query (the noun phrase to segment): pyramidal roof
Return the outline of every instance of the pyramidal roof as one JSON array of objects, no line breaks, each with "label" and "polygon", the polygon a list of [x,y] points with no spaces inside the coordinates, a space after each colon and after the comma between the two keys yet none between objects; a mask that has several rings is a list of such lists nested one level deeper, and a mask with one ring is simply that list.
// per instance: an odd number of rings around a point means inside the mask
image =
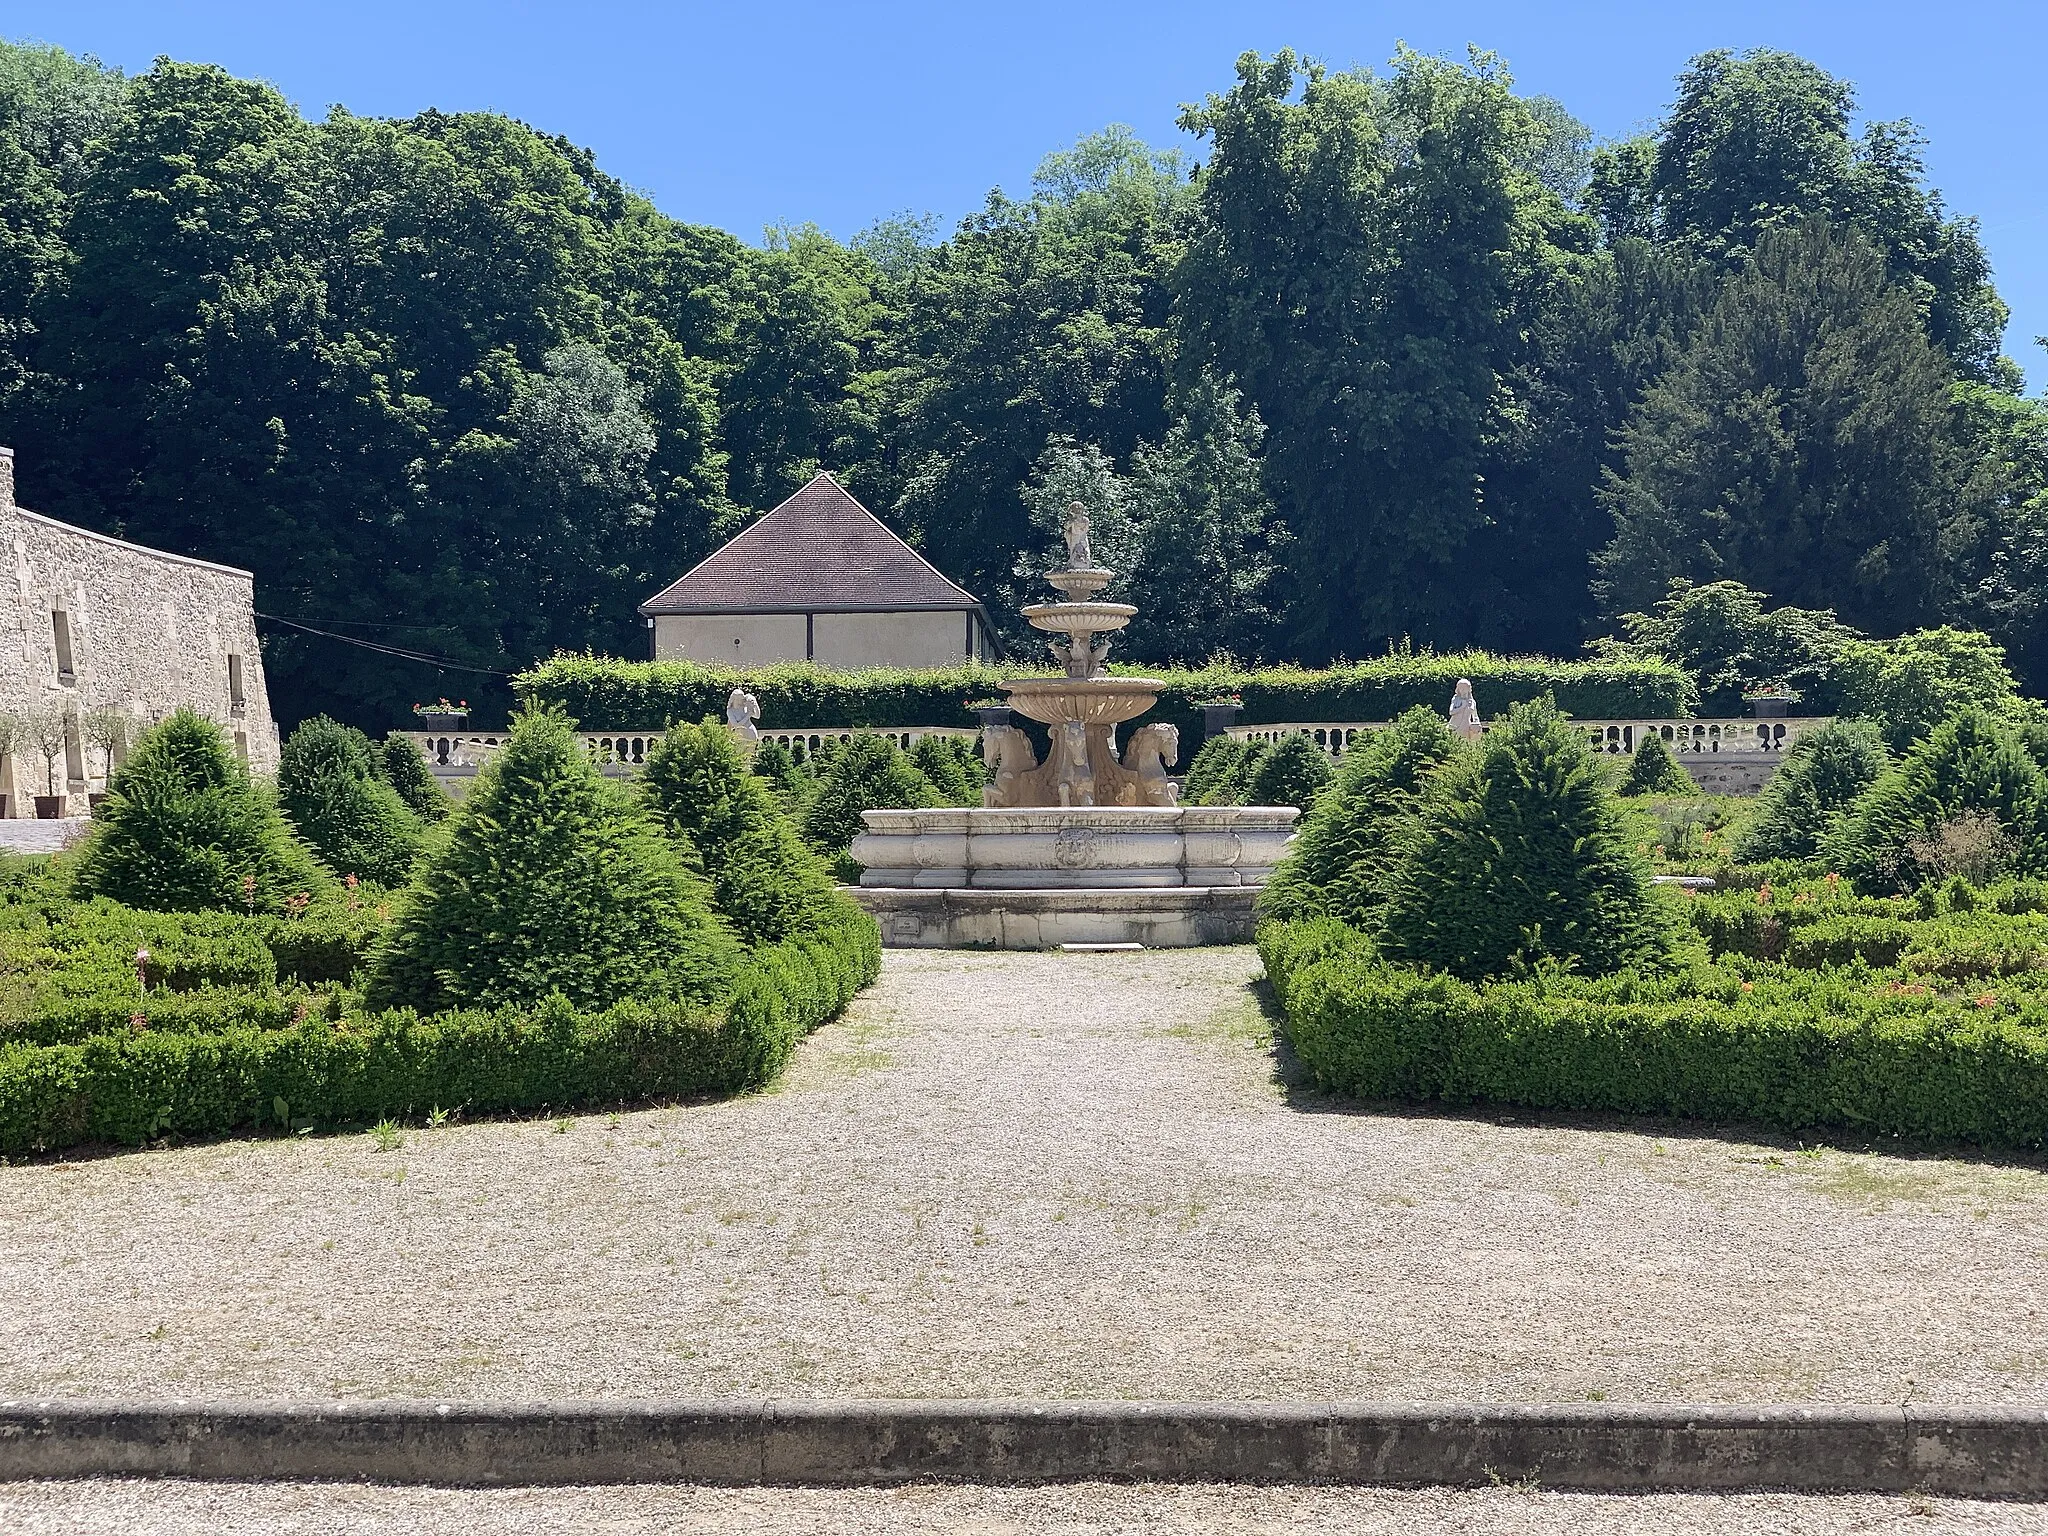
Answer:
[{"label": "pyramidal roof", "polygon": [[831,475],[823,473],[638,608],[642,615],[735,612],[784,612],[978,609],[978,600],[942,575],[851,496]]}]

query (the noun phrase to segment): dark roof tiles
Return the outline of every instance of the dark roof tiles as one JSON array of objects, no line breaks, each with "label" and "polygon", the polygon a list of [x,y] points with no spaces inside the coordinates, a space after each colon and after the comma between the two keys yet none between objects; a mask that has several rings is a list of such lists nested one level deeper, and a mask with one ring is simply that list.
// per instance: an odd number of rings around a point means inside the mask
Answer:
[{"label": "dark roof tiles", "polygon": [[934,568],[863,507],[827,473],[816,478],[639,608],[642,615],[718,612],[944,610],[977,609],[977,600]]}]

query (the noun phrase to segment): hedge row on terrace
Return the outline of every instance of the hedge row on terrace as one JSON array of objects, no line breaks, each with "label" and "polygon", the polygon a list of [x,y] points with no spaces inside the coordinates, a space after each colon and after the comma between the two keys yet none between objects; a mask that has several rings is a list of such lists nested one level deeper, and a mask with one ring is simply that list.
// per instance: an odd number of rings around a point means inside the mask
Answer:
[{"label": "hedge row on terrace", "polygon": [[[1472,653],[1394,655],[1325,670],[1111,667],[1164,681],[1160,702],[1146,719],[1179,726],[1188,752],[1201,739],[1201,701],[1232,695],[1241,699],[1244,725],[1296,721],[1386,721],[1419,704],[1443,711],[1459,678],[1469,678],[1486,717],[1549,694],[1563,712],[1579,718],[1675,718],[1687,715],[1697,695],[1689,674],[1658,660],[1586,661]],[[562,708],[588,731],[652,731],[710,715],[720,719],[734,680],[744,678],[761,703],[763,729],[841,729],[975,725],[969,701],[999,697],[1002,678],[1050,672],[1037,658],[1017,667],[963,666],[949,669],[833,671],[800,662],[737,670],[682,662],[639,662],[563,653],[520,675],[513,684],[519,697]]]},{"label": "hedge row on terrace", "polygon": [[749,953],[724,1004],[624,1002],[599,1012],[579,1012],[557,998],[529,1010],[461,1011],[425,1016],[406,1010],[279,1023],[259,1007],[238,1024],[209,1034],[162,1029],[101,1035],[72,1044],[0,1046],[0,1154],[15,1155],[95,1142],[138,1143],[166,1134],[198,1137],[287,1125],[330,1125],[421,1116],[438,1107],[478,1114],[735,1092],[772,1079],[803,1035],[842,1008],[880,969],[879,933],[872,919],[841,901],[785,940]]},{"label": "hedge row on terrace", "polygon": [[2010,1147],[2048,1145],[2048,997],[1959,996],[1922,983],[1889,983],[1867,971],[1790,971],[1762,964],[1701,965],[1666,976],[1588,980],[1563,976],[1474,984],[1382,963],[1369,937],[1327,918],[1264,926],[1258,945],[1283,1009],[1286,1038],[1320,1086],[1360,1099],[1510,1104],[1538,1108],[1651,1114],[1758,1124],[1793,1131],[1823,1128]]}]

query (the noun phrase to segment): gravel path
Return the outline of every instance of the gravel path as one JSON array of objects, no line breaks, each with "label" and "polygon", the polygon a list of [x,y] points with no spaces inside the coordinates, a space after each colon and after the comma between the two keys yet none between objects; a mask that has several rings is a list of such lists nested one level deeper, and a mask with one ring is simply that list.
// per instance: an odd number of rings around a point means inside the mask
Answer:
[{"label": "gravel path", "polygon": [[755,1098],[625,1114],[414,1129],[390,1152],[363,1134],[239,1142],[0,1170],[0,1396],[631,1398],[678,1395],[1074,1397],[1179,1399],[2048,1401],[2048,1174],[2033,1166],[1794,1149],[1695,1131],[1350,1111],[1291,1091],[1277,1078],[1247,949],[1096,955],[890,952],[880,984],[806,1046],[780,1089]]},{"label": "gravel path", "polygon": [[109,1481],[0,1486],[0,1526],[15,1536],[131,1536],[307,1536],[344,1531],[370,1536],[459,1531],[469,1536],[538,1536],[570,1531],[622,1536],[747,1532],[767,1536],[1051,1536],[1320,1536],[1335,1531],[1380,1536],[1847,1536],[1977,1536],[1981,1533],[2048,1533],[2048,1508],[1936,1499],[1738,1495],[1589,1496],[1501,1489],[1476,1491],[1080,1485],[1041,1489],[933,1487],[875,1490],[571,1488],[478,1491],[323,1485],[174,1484]]}]

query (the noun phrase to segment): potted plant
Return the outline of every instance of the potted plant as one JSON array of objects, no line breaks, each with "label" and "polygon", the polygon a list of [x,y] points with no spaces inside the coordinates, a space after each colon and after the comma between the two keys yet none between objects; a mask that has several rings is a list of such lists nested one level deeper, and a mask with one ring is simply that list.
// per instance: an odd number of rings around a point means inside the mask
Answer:
[{"label": "potted plant", "polygon": [[31,711],[25,722],[27,738],[43,757],[46,765],[46,787],[50,793],[34,796],[36,818],[41,819],[60,819],[64,813],[68,797],[57,790],[57,764],[65,757],[71,733],[71,719],[62,709]]},{"label": "potted plant", "polygon": [[469,711],[466,701],[452,703],[444,697],[431,704],[414,704],[412,711],[425,730],[459,730],[467,720]]},{"label": "potted plant", "polygon": [[1788,715],[1790,706],[1799,702],[1803,695],[1781,683],[1767,683],[1745,691],[1741,698],[1751,707],[1755,719],[1783,718]]},{"label": "potted plant", "polygon": [[[103,757],[102,785],[110,782],[116,753],[124,751],[128,744],[130,720],[126,712],[115,707],[100,707],[87,712],[81,720],[81,731],[87,744],[101,753]],[[104,791],[87,795],[89,806],[95,809],[108,798]]]},{"label": "potted plant", "polygon": [[975,715],[978,723],[983,729],[1008,725],[1011,721],[1012,709],[1006,700],[982,699],[969,702],[966,707]]}]

